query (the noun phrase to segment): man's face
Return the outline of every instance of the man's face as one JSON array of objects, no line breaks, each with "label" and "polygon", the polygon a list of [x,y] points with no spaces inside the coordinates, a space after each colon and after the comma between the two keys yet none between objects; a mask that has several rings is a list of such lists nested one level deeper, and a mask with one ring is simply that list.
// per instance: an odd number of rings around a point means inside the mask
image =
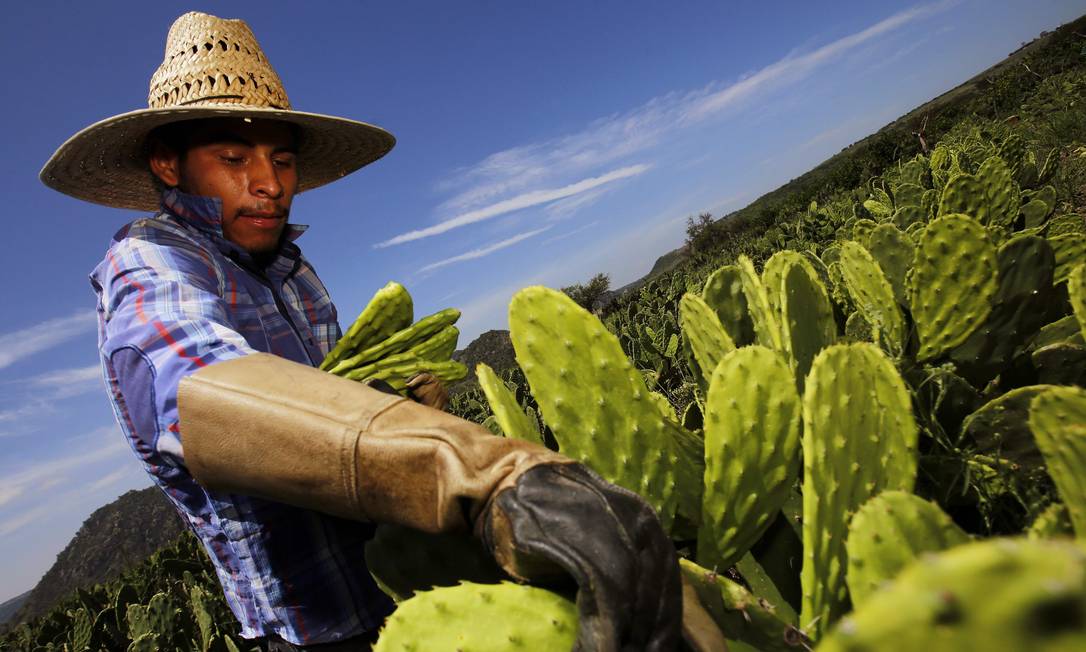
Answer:
[{"label": "man's face", "polygon": [[154,146],[150,158],[151,170],[167,185],[191,194],[219,198],[222,203],[222,226],[225,237],[258,258],[265,258],[276,251],[287,222],[293,197],[297,190],[296,145],[294,132],[287,123],[235,118],[218,118],[193,122],[184,135],[187,147],[180,153],[161,145]]}]

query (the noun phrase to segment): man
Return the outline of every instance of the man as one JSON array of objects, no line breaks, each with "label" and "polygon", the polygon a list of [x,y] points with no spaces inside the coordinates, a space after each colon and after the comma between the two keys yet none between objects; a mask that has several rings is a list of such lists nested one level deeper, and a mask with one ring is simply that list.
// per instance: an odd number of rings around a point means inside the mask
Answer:
[{"label": "man", "polygon": [[[123,227],[90,278],[98,297],[101,357],[117,420],[154,482],[163,489],[205,545],[244,637],[261,640],[267,649],[365,649],[393,607],[366,571],[363,547],[378,522],[396,523],[428,531],[466,531],[479,536],[506,572],[523,579],[571,576],[578,586],[579,650],[666,650],[677,644],[681,612],[679,576],[674,552],[651,509],[636,495],[607,483],[577,463],[538,446],[499,437],[439,410],[313,369],[340,336],[335,308],[313,269],[294,242],[305,228],[287,221],[294,194],[331,182],[385,155],[395,140],[381,128],[341,118],[293,111],[278,79],[245,23],[192,12],[176,20],[167,39],[165,59],[151,80],[149,107],[92,124],[60,147],[41,172],[46,185],[81,199],[118,207],[160,211]],[[431,377],[415,378],[416,396],[439,407],[444,393]]]}]

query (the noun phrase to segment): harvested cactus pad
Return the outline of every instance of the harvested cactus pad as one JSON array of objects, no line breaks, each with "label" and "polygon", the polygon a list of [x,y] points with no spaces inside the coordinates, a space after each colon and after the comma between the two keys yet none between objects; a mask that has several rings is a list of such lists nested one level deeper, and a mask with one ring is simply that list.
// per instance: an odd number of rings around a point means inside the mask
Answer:
[{"label": "harvested cactus pad", "polygon": [[504,582],[500,584],[482,584],[464,583],[458,586],[417,593],[415,597],[402,603],[389,618],[374,649],[375,652],[437,652],[442,651],[481,652],[571,650],[576,639],[578,626],[576,606],[570,600],[545,589]]}]

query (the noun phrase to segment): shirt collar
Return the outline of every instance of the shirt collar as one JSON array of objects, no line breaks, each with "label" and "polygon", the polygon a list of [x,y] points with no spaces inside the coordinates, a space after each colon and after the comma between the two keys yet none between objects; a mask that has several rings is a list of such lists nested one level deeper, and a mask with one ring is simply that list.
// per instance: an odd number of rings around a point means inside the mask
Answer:
[{"label": "shirt collar", "polygon": [[[202,196],[185,193],[176,188],[169,188],[162,193],[160,202],[163,211],[171,214],[199,230],[212,233],[221,238],[225,239],[222,229],[222,204],[220,198]],[[308,225],[288,223],[284,237],[287,242],[292,242],[308,229]]]}]

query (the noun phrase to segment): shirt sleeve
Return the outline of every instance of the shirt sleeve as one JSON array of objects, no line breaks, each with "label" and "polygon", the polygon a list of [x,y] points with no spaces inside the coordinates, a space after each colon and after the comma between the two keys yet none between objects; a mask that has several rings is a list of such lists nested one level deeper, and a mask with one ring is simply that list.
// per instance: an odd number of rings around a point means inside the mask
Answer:
[{"label": "shirt sleeve", "polygon": [[97,276],[103,322],[102,353],[111,390],[137,452],[148,462],[184,466],[184,456],[177,409],[177,389],[181,379],[205,366],[255,352],[235,329],[220,288],[221,278],[210,257],[194,243],[179,236],[164,243],[130,236],[111,246]]}]

